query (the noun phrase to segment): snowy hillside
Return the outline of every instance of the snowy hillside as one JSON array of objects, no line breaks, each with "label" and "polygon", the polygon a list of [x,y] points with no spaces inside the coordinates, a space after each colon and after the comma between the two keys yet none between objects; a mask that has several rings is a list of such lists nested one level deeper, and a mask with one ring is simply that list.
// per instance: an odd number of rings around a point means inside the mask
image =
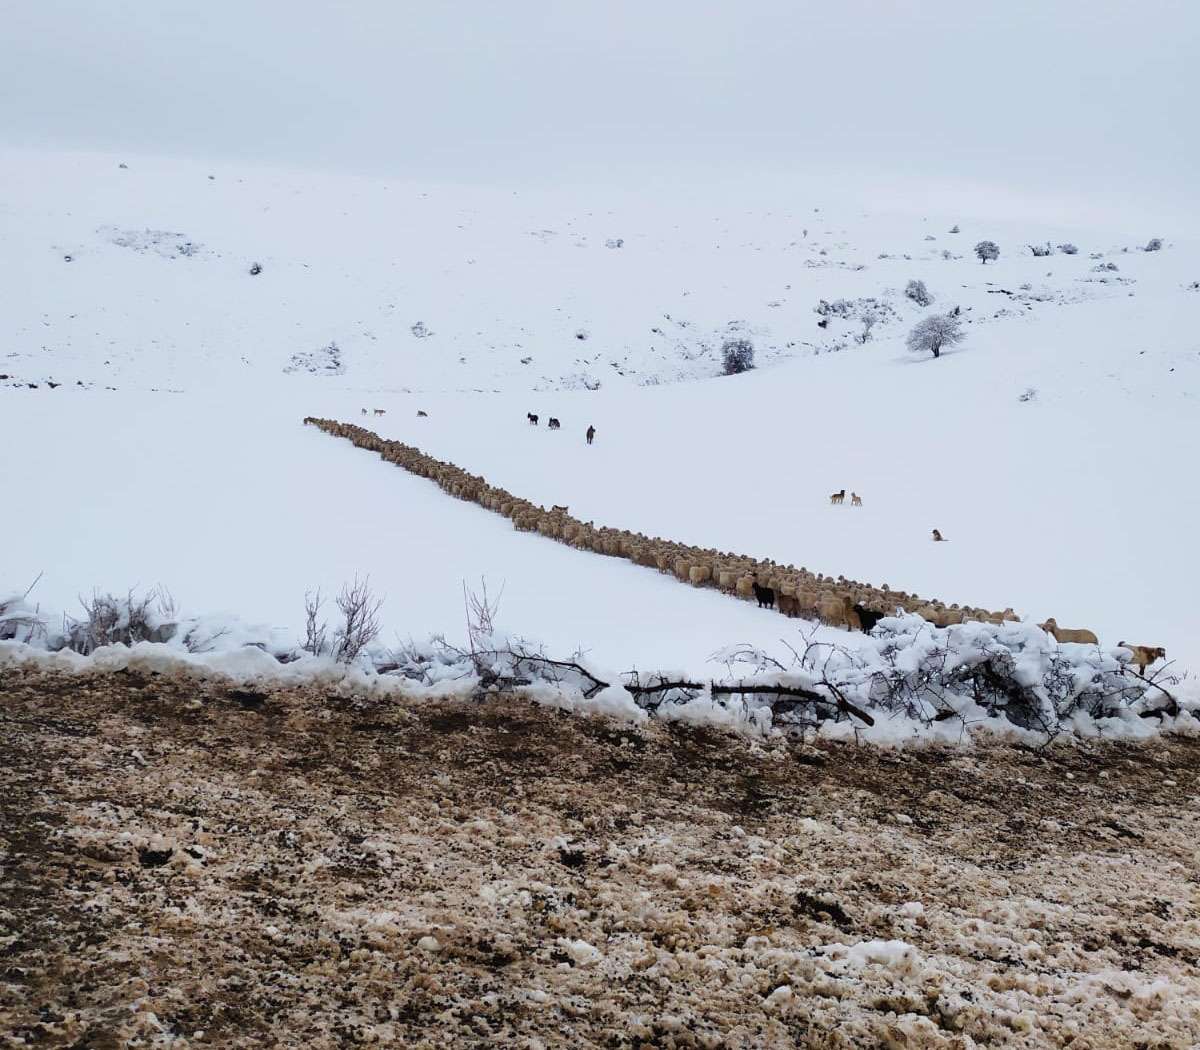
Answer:
[{"label": "snowy hillside", "polygon": [[[545,505],[566,504],[577,518],[857,579],[1096,630],[1104,648],[1123,640],[1165,647],[1179,669],[1200,658],[1191,609],[1200,574],[1193,552],[1200,375],[1200,259],[1195,241],[1161,228],[1057,227],[1042,210],[997,209],[997,218],[866,204],[848,188],[691,186],[687,193],[409,183],[145,158],[5,150],[0,171],[4,298],[0,401],[6,533],[0,589],[22,590],[42,572],[31,600],[78,613],[77,594],[166,585],[187,614],[228,612],[299,636],[305,590],[365,575],[386,599],[381,617],[395,635],[463,634],[462,580],[503,587],[502,624],[564,653],[582,647],[602,666],[707,668],[709,654],[740,641],[776,650],[809,626],[650,571],[553,544],[300,423],[307,414],[360,422]],[[937,360],[905,351],[905,336],[921,317],[958,308],[967,340]],[[728,337],[753,341],[758,368],[741,376],[721,377],[721,346]],[[828,494],[841,488],[861,494],[863,507],[830,507]],[[972,249],[985,238],[1000,245],[1000,259],[983,266]],[[904,295],[910,281],[923,281],[933,301],[923,307]]]}]

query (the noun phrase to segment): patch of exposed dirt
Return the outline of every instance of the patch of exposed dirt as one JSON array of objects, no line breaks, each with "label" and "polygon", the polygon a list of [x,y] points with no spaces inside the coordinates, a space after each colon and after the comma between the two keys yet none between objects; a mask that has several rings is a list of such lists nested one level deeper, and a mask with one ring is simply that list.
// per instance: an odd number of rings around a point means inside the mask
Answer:
[{"label": "patch of exposed dirt", "polygon": [[483,703],[374,701],[295,688],[236,688],[220,679],[0,671],[0,1045],[56,1048],[340,1046],[351,1044],[532,1048],[1051,1047],[1190,1048],[1200,1044],[1200,742],[1172,738],[1143,746],[1101,744],[887,751],[843,745],[759,744],[711,731],[653,724],[643,728],[549,710],[500,694]]}]

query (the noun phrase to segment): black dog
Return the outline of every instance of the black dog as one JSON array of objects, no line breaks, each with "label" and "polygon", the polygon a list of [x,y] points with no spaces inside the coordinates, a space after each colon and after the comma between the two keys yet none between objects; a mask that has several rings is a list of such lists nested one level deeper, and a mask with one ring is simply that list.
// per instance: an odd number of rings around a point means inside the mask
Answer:
[{"label": "black dog", "polygon": [[864,632],[869,633],[886,614],[876,612],[866,609],[860,604],[855,604],[852,609],[858,616]]},{"label": "black dog", "polygon": [[755,580],[752,584],[753,592],[760,608],[764,606],[770,608],[774,606],[775,596],[773,589],[760,586]]},{"label": "black dog", "polygon": [[550,417],[548,423],[548,429],[559,429],[561,425],[559,420],[554,417]]},{"label": "black dog", "polygon": [[539,420],[538,415],[531,413],[527,413],[527,419],[531,425],[537,425]]}]

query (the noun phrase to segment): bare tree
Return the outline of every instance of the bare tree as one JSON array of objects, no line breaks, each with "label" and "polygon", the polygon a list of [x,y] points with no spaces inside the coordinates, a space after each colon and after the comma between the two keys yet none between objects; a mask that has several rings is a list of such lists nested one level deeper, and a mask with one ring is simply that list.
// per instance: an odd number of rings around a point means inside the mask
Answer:
[{"label": "bare tree", "polygon": [[356,575],[353,584],[345,583],[335,603],[344,616],[344,624],[335,632],[333,656],[339,663],[352,663],[367,645],[377,637],[381,629],[378,614],[384,599],[374,597],[369,585],[369,577],[359,581]]},{"label": "bare tree", "polygon": [[488,596],[486,579],[481,579],[481,593],[468,589],[464,579],[462,583],[471,657],[476,674],[482,675],[486,662],[481,651],[490,648],[493,644],[492,639],[495,629],[495,618],[503,592],[503,586],[494,600]]},{"label": "bare tree", "polygon": [[931,352],[935,358],[939,356],[942,348],[946,346],[953,346],[964,340],[965,334],[961,331],[959,318],[951,314],[932,315],[919,322],[910,332],[907,338],[907,346],[910,351],[920,353]]},{"label": "bare tree", "polygon": [[315,656],[320,654],[324,651],[326,644],[327,624],[322,620],[318,620],[323,601],[319,586],[316,592],[306,591],[305,596],[306,628],[306,636],[303,645],[304,650]]}]

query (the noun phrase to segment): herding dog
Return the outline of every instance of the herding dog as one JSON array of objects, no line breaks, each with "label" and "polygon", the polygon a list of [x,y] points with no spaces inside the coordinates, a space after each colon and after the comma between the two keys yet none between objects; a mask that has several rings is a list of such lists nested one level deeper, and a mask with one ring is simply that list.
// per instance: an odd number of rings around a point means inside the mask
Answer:
[{"label": "herding dog", "polygon": [[539,419],[538,415],[531,413],[527,413],[527,418],[531,426],[532,425],[537,425]]},{"label": "herding dog", "polygon": [[835,505],[844,503],[845,493],[845,488],[835,493],[830,496],[830,502]]},{"label": "herding dog", "polygon": [[857,493],[853,492],[851,494],[851,500],[852,506],[862,506],[862,498]]},{"label": "herding dog", "polygon": [[1122,641],[1118,643],[1120,647],[1130,650],[1134,656],[1129,662],[1138,666],[1140,673],[1144,675],[1147,666],[1153,663],[1159,658],[1165,659],[1166,653],[1164,647],[1150,647],[1133,645]]}]

